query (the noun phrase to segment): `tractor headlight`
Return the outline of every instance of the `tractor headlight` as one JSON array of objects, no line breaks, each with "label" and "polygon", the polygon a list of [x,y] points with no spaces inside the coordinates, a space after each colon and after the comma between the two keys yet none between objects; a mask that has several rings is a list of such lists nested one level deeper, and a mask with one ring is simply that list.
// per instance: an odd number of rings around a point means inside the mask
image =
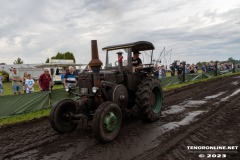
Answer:
[{"label": "tractor headlight", "polygon": [[83,95],[89,94],[88,93],[88,88],[81,88],[80,90],[80,94]]},{"label": "tractor headlight", "polygon": [[96,93],[99,88],[97,87],[93,87],[92,90],[93,93]]},{"label": "tractor headlight", "polygon": [[65,90],[67,93],[69,90],[69,89],[66,85]]}]

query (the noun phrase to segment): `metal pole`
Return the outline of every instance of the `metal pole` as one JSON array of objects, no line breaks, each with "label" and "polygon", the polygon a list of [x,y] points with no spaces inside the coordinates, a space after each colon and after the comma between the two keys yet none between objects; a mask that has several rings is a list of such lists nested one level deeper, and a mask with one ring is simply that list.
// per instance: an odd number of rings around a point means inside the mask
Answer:
[{"label": "metal pole", "polygon": [[185,66],[186,62],[184,60],[183,65],[183,83],[185,83]]},{"label": "metal pole", "polygon": [[237,64],[233,63],[233,73],[237,72],[236,71],[236,65]]},{"label": "metal pole", "polygon": [[152,49],[151,58],[150,64],[152,64],[153,51]]},{"label": "metal pole", "polygon": [[219,75],[218,74],[218,67],[217,64],[218,66],[218,61],[215,61],[215,76]]}]

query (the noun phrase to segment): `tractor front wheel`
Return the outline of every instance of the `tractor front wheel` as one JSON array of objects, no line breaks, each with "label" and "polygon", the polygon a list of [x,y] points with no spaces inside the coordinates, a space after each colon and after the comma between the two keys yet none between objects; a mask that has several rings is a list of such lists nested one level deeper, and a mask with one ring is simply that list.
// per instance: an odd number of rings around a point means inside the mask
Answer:
[{"label": "tractor front wheel", "polygon": [[120,130],[122,121],[122,113],[120,107],[115,103],[109,101],[101,104],[97,109],[94,115],[93,119],[93,123],[92,127],[94,135],[96,138],[98,140],[103,143],[110,142],[117,137],[118,134]]},{"label": "tractor front wheel", "polygon": [[65,99],[61,101],[60,101],[55,105],[54,106],[51,110],[50,117],[50,123],[53,129],[58,132],[61,133],[70,132],[74,130],[77,126],[77,124],[72,121],[71,115],[77,114],[76,102],[70,99]]}]

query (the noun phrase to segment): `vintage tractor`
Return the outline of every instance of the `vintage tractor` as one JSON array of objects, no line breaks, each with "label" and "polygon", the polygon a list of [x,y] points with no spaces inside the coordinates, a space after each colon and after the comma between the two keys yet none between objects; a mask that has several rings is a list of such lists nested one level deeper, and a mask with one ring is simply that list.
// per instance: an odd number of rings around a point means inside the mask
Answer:
[{"label": "vintage tractor", "polygon": [[[153,76],[153,69],[152,58],[154,47],[152,43],[145,41],[141,41],[130,43],[105,47],[102,49],[106,51],[106,64],[104,69],[101,68],[102,63],[99,59],[97,44],[97,40],[92,40],[92,59],[89,63],[90,69],[79,73],[79,99],[76,101],[69,99],[64,99],[55,104],[50,113],[50,122],[53,129],[59,133],[63,133],[73,131],[82,120],[91,121],[91,125],[93,133],[98,140],[104,143],[109,142],[116,138],[121,127],[123,112],[127,110],[131,112],[131,108],[136,108],[143,120],[150,122],[157,120],[159,118],[163,101],[163,93],[161,83],[158,79]],[[148,64],[144,64],[140,69],[133,70],[132,57],[132,53],[136,51],[142,52],[150,51]],[[123,56],[116,55],[116,53],[110,53],[119,50],[126,55],[126,60],[123,62]]]}]

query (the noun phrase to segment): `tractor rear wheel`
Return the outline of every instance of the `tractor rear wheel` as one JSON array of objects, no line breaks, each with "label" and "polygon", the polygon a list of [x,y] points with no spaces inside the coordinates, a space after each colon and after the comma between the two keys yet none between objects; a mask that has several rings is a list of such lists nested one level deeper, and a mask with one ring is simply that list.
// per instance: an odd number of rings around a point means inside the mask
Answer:
[{"label": "tractor rear wheel", "polygon": [[70,99],[65,99],[61,101],[60,101],[55,105],[54,106],[51,110],[50,117],[50,123],[53,129],[58,132],[61,133],[70,132],[74,130],[77,126],[77,124],[72,121],[71,115],[77,114],[76,102]]},{"label": "tractor rear wheel", "polygon": [[163,103],[163,94],[162,87],[160,82],[157,78],[153,77],[148,77],[141,82],[136,93],[136,104],[139,109],[140,116],[142,116],[143,120],[152,122],[159,119],[160,114]]},{"label": "tractor rear wheel", "polygon": [[120,130],[122,121],[122,113],[120,107],[115,103],[109,101],[101,104],[97,109],[95,113],[93,118],[93,122],[92,127],[94,135],[96,138],[98,140],[103,143],[110,142],[117,137],[118,134]]}]

